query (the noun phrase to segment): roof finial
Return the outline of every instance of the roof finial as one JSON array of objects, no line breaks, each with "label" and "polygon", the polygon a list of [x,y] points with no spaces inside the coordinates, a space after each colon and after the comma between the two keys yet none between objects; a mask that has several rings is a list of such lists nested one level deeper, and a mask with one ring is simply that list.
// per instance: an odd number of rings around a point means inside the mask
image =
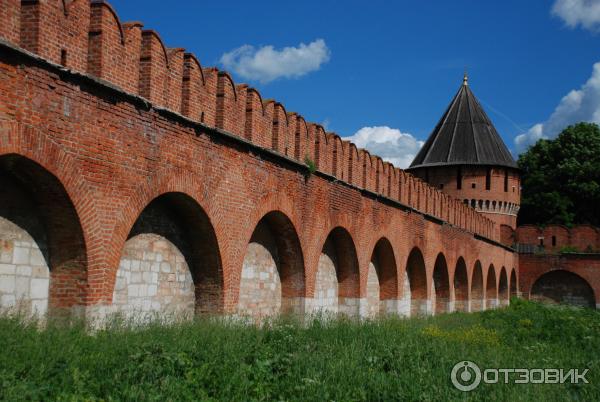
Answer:
[{"label": "roof finial", "polygon": [[467,86],[468,84],[468,75],[466,66],[464,70],[463,81],[463,85]]}]

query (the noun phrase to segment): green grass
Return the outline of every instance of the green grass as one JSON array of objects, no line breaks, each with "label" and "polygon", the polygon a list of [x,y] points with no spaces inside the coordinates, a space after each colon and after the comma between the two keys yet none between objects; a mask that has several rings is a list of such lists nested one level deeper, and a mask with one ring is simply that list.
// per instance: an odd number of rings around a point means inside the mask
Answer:
[{"label": "green grass", "polygon": [[[185,400],[269,401],[274,400],[318,401],[465,400],[600,400],[600,313],[590,310],[543,306],[514,299],[510,308],[471,314],[452,314],[420,319],[388,319],[359,323],[348,320],[323,321],[315,320],[303,326],[284,318],[261,328],[217,320],[200,319],[193,322],[166,327],[154,325],[136,329],[120,327],[89,333],[80,325],[50,325],[44,330],[15,318],[0,318],[0,398],[4,400],[121,400],[142,401]],[[460,360],[472,360],[481,367],[514,368],[589,368],[588,384],[529,384],[525,385],[481,384],[475,391],[464,393],[452,388],[449,371]]]}]

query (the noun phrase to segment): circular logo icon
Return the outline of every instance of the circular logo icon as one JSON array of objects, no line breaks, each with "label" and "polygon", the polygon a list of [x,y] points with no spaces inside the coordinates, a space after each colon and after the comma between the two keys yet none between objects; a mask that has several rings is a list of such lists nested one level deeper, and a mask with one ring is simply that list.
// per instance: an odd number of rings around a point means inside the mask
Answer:
[{"label": "circular logo icon", "polygon": [[474,362],[468,361],[461,361],[454,366],[451,372],[451,380],[453,385],[460,390],[466,392],[474,390],[481,383],[481,370]]}]

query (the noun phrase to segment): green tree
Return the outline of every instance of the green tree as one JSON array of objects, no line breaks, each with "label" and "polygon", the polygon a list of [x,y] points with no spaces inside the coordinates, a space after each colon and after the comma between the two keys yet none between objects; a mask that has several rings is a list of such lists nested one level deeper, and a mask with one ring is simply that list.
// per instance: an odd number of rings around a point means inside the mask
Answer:
[{"label": "green tree", "polygon": [[522,195],[521,210],[519,214],[519,223],[545,224],[556,223],[568,225],[584,223],[600,226],[600,128],[594,123],[578,123],[563,130],[556,139],[550,140],[541,139],[526,152],[520,155],[518,162],[522,176]]}]

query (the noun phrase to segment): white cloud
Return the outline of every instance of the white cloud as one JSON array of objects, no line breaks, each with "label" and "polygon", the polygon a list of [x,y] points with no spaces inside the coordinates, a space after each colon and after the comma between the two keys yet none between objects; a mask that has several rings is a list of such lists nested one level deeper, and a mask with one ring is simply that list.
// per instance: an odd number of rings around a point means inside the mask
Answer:
[{"label": "white cloud", "polygon": [[515,142],[517,152],[520,153],[524,151],[531,145],[541,138],[554,138],[565,128],[569,125],[582,121],[600,123],[600,62],[594,64],[592,74],[588,81],[577,90],[571,90],[567,95],[562,98],[560,102],[551,115],[544,123],[539,123],[535,125],[527,132],[516,137]]},{"label": "white cloud", "polygon": [[375,127],[364,127],[357,131],[354,135],[343,138],[355,143],[357,147],[367,149],[371,154],[380,156],[384,160],[393,163],[396,167],[403,168],[408,167],[424,143],[423,141],[419,141],[410,134],[401,132],[400,130],[391,128],[386,126],[377,126]]},{"label": "white cloud", "polygon": [[244,45],[240,47],[222,55],[220,62],[228,69],[232,70],[242,78],[266,83],[281,78],[296,78],[320,69],[321,65],[329,61],[331,52],[323,39],[318,39],[308,44],[301,43],[296,47],[286,47],[280,50],[276,49],[272,46],[264,46],[257,49],[250,45]]},{"label": "white cloud", "polygon": [[600,1],[596,0],[556,0],[552,8],[552,13],[562,19],[569,27],[574,28],[580,25],[584,28],[591,30],[598,30],[600,27]]}]

